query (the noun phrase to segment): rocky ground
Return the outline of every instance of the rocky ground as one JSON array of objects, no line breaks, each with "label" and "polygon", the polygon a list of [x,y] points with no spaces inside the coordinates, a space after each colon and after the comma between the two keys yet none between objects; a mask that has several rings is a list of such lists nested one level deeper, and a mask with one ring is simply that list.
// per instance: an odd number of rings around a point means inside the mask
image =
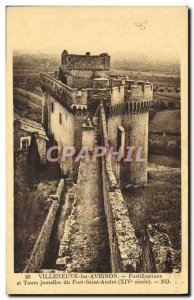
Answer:
[{"label": "rocky ground", "polygon": [[20,184],[20,193],[15,196],[15,202],[19,203],[16,207],[15,203],[15,210],[17,206],[19,213],[15,212],[15,223],[18,219],[17,228],[15,225],[15,245],[14,243],[15,251],[15,272],[22,272],[30,256],[37,238],[48,213],[49,208],[50,204],[47,200],[48,196],[56,192],[58,181],[56,180],[46,180],[38,182],[34,190],[26,189],[26,185],[22,188]]},{"label": "rocky ground", "polygon": [[137,237],[141,238],[142,232],[147,224],[161,223],[165,224],[166,228],[174,249],[181,249],[181,175],[180,168],[172,168],[151,163],[148,168],[148,184],[144,187],[129,188],[128,190],[123,190],[123,195],[128,208],[130,219],[136,231]]}]

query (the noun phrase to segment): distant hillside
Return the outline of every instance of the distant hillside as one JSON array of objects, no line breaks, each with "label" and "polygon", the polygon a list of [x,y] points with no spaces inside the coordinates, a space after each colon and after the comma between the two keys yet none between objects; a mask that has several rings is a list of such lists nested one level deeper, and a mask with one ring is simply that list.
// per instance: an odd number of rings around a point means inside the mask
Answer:
[{"label": "distant hillside", "polygon": [[42,101],[42,97],[40,97],[40,96],[20,88],[14,88],[13,92],[14,104],[14,112],[19,114],[24,117],[37,122],[41,122],[41,117]]}]

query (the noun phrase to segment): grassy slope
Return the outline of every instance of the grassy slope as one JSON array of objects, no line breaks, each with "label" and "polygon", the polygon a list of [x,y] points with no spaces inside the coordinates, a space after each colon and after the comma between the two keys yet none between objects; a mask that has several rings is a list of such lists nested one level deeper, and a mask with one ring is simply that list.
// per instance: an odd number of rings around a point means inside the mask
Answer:
[{"label": "grassy slope", "polygon": [[179,250],[181,246],[181,181],[181,176],[180,169],[176,168],[170,168],[152,164],[148,174],[148,185],[144,187],[131,188],[127,190],[123,191],[123,194],[128,208],[131,221],[136,231],[137,236],[141,238],[141,232],[147,224],[152,223],[165,223],[168,228],[168,233],[174,248]]}]

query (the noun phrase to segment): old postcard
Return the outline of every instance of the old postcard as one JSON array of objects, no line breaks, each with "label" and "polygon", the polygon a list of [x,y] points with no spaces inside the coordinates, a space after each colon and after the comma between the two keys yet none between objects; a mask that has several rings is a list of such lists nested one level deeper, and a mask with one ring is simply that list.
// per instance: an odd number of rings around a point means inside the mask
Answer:
[{"label": "old postcard", "polygon": [[169,294],[188,294],[188,64],[188,7],[53,7],[7,7],[7,205],[7,294]]}]

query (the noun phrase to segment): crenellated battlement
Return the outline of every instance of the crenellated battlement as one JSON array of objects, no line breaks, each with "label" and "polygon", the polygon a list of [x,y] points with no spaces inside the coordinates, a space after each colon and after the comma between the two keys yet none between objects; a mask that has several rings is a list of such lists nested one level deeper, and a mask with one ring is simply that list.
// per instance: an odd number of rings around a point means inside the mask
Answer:
[{"label": "crenellated battlement", "polygon": [[146,101],[144,100],[151,101],[153,98],[153,85],[150,83],[141,81],[137,81],[135,85],[135,83],[131,81],[130,83],[128,80],[127,84],[128,82],[126,93],[126,100],[133,101]]},{"label": "crenellated battlement", "polygon": [[120,86],[118,87],[113,87],[110,89],[111,97],[111,105],[113,105],[117,104],[122,103],[124,102],[125,88],[124,86]]},{"label": "crenellated battlement", "polygon": [[53,97],[58,101],[70,111],[72,111],[71,107],[72,101],[71,96],[71,92],[75,90],[67,86],[61,82],[51,75],[46,73],[41,73],[40,76],[40,80],[42,91],[44,92],[48,91],[52,97]]},{"label": "crenellated battlement", "polygon": [[87,105],[87,102],[88,92],[93,89],[81,89],[73,88],[67,85],[66,85],[57,79],[55,78],[55,74],[53,73],[40,73],[41,87],[44,93],[47,89],[51,95],[62,104],[68,108],[73,104],[83,105]]},{"label": "crenellated battlement", "polygon": [[47,86],[52,86],[54,83],[57,88],[60,88],[68,92],[76,91],[78,89],[74,88],[70,87],[71,86],[66,85],[56,78],[55,78],[54,74],[56,73],[53,72],[51,73],[40,73],[41,84],[44,83],[46,83]]},{"label": "crenellated battlement", "polygon": [[131,102],[126,102],[118,104],[112,105],[109,107],[108,116],[109,118],[114,117],[119,115],[134,114],[138,114],[146,112],[150,111],[149,110],[151,105],[151,101],[135,101]]},{"label": "crenellated battlement", "polygon": [[84,114],[87,110],[87,105],[73,104],[72,103],[71,107],[73,110],[75,114],[80,114],[78,115]]},{"label": "crenellated battlement", "polygon": [[[79,89],[70,87],[57,79],[55,73],[43,73],[40,75],[41,81],[41,86],[43,90],[48,90],[51,95],[67,108],[71,111],[73,105],[83,106],[89,108],[90,110],[92,106],[96,107],[100,101],[111,103],[110,112],[110,116],[121,114],[128,112],[132,114],[141,113],[147,111],[150,107],[150,102],[153,98],[153,85],[148,82],[130,80],[126,80],[125,86],[123,85],[114,86],[109,87],[109,80],[106,78],[97,78],[93,80],[93,88],[87,88]],[[121,80],[112,79],[116,82],[121,82]]]}]

